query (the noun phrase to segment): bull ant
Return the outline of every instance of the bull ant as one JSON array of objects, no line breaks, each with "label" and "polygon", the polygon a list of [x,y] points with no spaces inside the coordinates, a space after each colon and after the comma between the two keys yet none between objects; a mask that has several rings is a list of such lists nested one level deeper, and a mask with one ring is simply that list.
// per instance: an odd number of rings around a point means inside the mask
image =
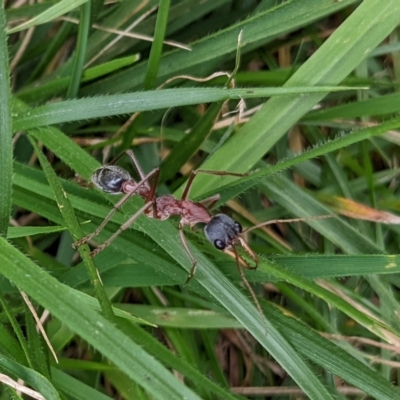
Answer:
[{"label": "bull ant", "polygon": [[[233,176],[242,177],[248,175],[222,171],[194,170],[190,176],[180,199],[168,195],[156,196],[156,190],[161,169],[156,168],[147,174],[143,172],[135,156],[131,150],[127,150],[117,157],[114,162],[118,161],[123,154],[127,154],[133,163],[140,177],[140,181],[136,182],[127,171],[116,165],[109,165],[101,167],[95,170],[91,178],[94,185],[101,190],[110,194],[124,194],[96,230],[73,244],[74,248],[87,242],[100,233],[113,216],[128,200],[133,195],[141,196],[146,203],[133,215],[107,240],[91,252],[90,256],[94,256],[108,246],[124,231],[130,227],[141,214],[154,219],[165,220],[175,215],[180,217],[179,232],[182,243],[192,263],[192,267],[185,284],[189,282],[195,273],[197,263],[188,246],[183,229],[186,226],[192,227],[199,223],[205,223],[204,232],[208,240],[218,249],[235,258],[241,278],[250,292],[259,312],[263,315],[258,301],[241,268],[256,269],[258,264],[258,258],[245,241],[241,235],[245,232],[267,225],[282,222],[295,222],[305,220],[301,218],[278,220],[273,220],[261,223],[244,231],[239,223],[224,214],[212,215],[210,210],[218,201],[221,195],[217,194],[199,202],[195,202],[188,199],[190,191],[194,178],[200,173],[223,176]],[[241,246],[254,262],[252,266],[240,256],[236,248],[237,244]]]}]

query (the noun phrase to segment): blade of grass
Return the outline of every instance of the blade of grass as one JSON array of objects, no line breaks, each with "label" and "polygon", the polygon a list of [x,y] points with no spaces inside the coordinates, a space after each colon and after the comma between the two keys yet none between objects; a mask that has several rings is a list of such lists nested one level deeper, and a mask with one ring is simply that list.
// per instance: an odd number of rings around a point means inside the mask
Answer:
[{"label": "blade of grass", "polygon": [[49,8],[44,11],[30,20],[18,26],[7,31],[7,34],[15,33],[28,28],[46,23],[52,21],[85,3],[89,0],[61,0],[60,2]]},{"label": "blade of grass", "polygon": [[388,337],[387,332],[391,332],[391,328],[378,320],[377,318],[371,317],[353,307],[345,300],[336,295],[313,282],[301,277],[293,275],[283,269],[282,266],[277,265],[264,261],[260,262],[260,269],[272,274],[275,278],[290,283],[296,287],[301,288],[315,295],[334,306],[378,336],[387,341]]},{"label": "blade of grass", "polygon": [[[78,222],[75,217],[73,209],[66,193],[48,161],[46,159],[33,138],[29,137],[31,143],[45,173],[49,183],[53,191],[53,193],[65,222],[73,238],[77,239],[83,237],[83,233]],[[90,256],[89,257],[90,250],[88,245],[84,245],[78,248],[86,266],[88,275],[89,275],[104,316],[111,321],[114,320],[114,315],[111,304],[101,282],[94,263]]]},{"label": "blade of grass", "polygon": [[[121,69],[136,62],[140,59],[139,55],[136,55],[125,57],[107,62],[85,70],[82,77],[82,82],[87,82],[111,73],[116,70]],[[47,93],[59,94],[68,88],[70,77],[67,76],[53,79],[46,83],[40,85],[43,96]],[[31,98],[30,95],[32,88],[30,86],[22,88],[15,94],[20,100],[37,102],[37,99]]]},{"label": "blade of grass", "polygon": [[23,227],[11,227],[9,228],[7,237],[8,239],[12,239],[16,238],[29,236],[46,234],[63,231],[67,228],[66,227],[60,226],[49,226],[43,227],[29,226],[25,226]]},{"label": "blade of grass", "polygon": [[98,400],[112,400],[112,398],[106,395],[86,384],[58,369],[53,367],[51,370],[52,378],[54,383],[61,391],[72,399],[81,400],[95,399]]},{"label": "blade of grass", "polygon": [[44,398],[53,400],[61,399],[60,395],[51,382],[44,376],[34,370],[17,363],[14,361],[3,356],[0,359],[0,364],[2,371],[8,372],[22,380],[27,384],[31,386],[44,396]]},{"label": "blade of grass", "polygon": [[156,80],[159,68],[161,56],[162,55],[163,43],[165,37],[167,26],[170,4],[170,0],[160,0],[158,9],[156,22],[154,36],[154,40],[152,44],[150,54],[147,65],[147,70],[145,78],[143,84],[144,90],[149,90],[155,87]]},{"label": "blade of grass", "polygon": [[1,97],[0,106],[0,161],[0,236],[6,237],[10,219],[12,199],[12,160],[13,154],[12,135],[11,102],[10,79],[8,48],[7,38],[5,32],[6,26],[4,8],[4,2],[1,2],[0,7],[0,99]]},{"label": "blade of grass", "polygon": [[32,368],[34,363],[32,359],[32,354],[30,353],[28,344],[23,332],[22,331],[14,314],[13,311],[6,301],[2,293],[0,293],[0,303],[5,314],[14,331],[14,334],[17,338],[20,346],[25,357],[24,361]]},{"label": "blade of grass", "polygon": [[230,99],[254,98],[287,95],[293,93],[308,93],[351,90],[356,88],[338,87],[314,87],[310,88],[302,87],[293,87],[291,88],[257,88],[235,89],[213,88],[198,88],[170,89],[105,96],[103,97],[72,100],[63,101],[42,106],[30,110],[22,106],[18,101],[14,101],[14,131],[25,130],[42,126],[95,118],[100,118],[114,115],[129,114],[140,111],[146,111],[204,103],[224,101]]},{"label": "blade of grass", "polygon": [[130,337],[134,337],[137,342],[145,349],[171,368],[181,373],[195,384],[204,389],[206,389],[213,393],[220,398],[233,400],[238,398],[223,388],[208,379],[191,364],[182,358],[170,351],[150,334],[141,327],[123,320],[123,329]]},{"label": "blade of grass", "polygon": [[172,148],[171,152],[165,160],[160,164],[160,182],[163,182],[174,176],[185,163],[190,159],[200,146],[206,139],[210,132],[213,125],[221,110],[222,102],[216,102],[209,106],[206,112],[198,121],[194,126],[190,133],[181,140]]},{"label": "blade of grass", "polygon": [[77,42],[74,54],[73,56],[74,58],[70,81],[66,96],[68,98],[72,98],[76,97],[78,92],[82,77],[84,65],[86,54],[87,44],[91,20],[91,7],[92,9],[91,0],[81,5]]},{"label": "blade of grass", "polygon": [[364,116],[375,116],[392,114],[398,112],[398,108],[397,106],[400,101],[400,93],[390,93],[392,94],[383,95],[376,98],[372,98],[347,104],[342,104],[338,106],[328,108],[309,112],[303,119],[305,122],[314,121],[327,121],[338,118],[349,119],[358,118]]}]

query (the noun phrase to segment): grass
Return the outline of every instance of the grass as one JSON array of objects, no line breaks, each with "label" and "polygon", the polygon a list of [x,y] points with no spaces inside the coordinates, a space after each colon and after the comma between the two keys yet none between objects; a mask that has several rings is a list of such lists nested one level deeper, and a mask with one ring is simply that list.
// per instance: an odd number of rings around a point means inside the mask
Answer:
[{"label": "grass", "polygon": [[[398,388],[399,305],[398,210],[398,84],[400,71],[399,40],[400,3],[396,0],[350,0],[260,1],[204,0],[120,2],[50,0],[37,4],[26,3],[0,8],[1,112],[0,290],[0,399],[23,398],[28,388],[46,399],[237,399],[241,398],[392,399],[400,396]],[[265,316],[259,312],[232,259],[209,244],[200,229],[186,230],[189,246],[198,263],[196,274],[187,286],[183,285],[192,265],[180,241],[177,220],[157,221],[142,216],[104,251],[92,259],[89,255],[93,242],[74,251],[72,243],[95,229],[118,199],[83,184],[99,166],[127,148],[134,150],[145,172],[161,165],[160,194],[181,195],[190,171],[197,168],[250,174],[239,178],[204,175],[196,177],[190,196],[193,200],[221,194],[215,212],[226,212],[246,228],[268,220],[335,214],[330,218],[261,227],[244,236],[260,259],[257,271],[245,271]],[[99,245],[144,204],[134,197],[115,216],[95,241]],[[43,318],[43,324],[59,362],[53,358],[20,291],[27,294]],[[132,171],[127,158],[118,163]]]}]

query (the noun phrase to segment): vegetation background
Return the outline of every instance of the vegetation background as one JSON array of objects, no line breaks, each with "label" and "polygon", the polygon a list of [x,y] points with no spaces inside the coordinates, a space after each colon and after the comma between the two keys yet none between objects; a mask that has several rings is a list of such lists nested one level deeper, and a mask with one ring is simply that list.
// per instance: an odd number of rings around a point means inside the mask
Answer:
[{"label": "vegetation background", "polygon": [[[2,1],[0,11],[0,273],[0,363],[1,399],[31,398],[42,399],[238,399],[242,398],[399,399],[400,306],[398,302],[400,283],[398,199],[400,39],[400,2],[396,0],[170,0],[86,0]],[[162,173],[158,192],[179,195],[191,169],[254,172],[244,178],[197,176],[190,196],[194,200],[221,193],[217,207],[247,228],[262,221],[337,213],[355,218],[310,219],[302,223],[280,224],[252,231],[246,238],[261,260],[257,271],[245,271],[266,317],[262,318],[240,277],[234,261],[207,242],[200,228],[186,233],[198,266],[196,275],[187,286],[182,286],[192,265],[179,239],[176,220],[158,222],[143,216],[104,251],[91,260],[87,244],[75,251],[71,244],[97,227],[117,200],[77,181],[89,181],[93,170],[127,148],[134,150],[145,172],[160,164]],[[133,197],[94,242],[101,243],[144,203]],[[53,356],[36,325],[28,297],[36,309],[58,361]],[[130,169],[129,160],[121,159],[120,164]]]}]

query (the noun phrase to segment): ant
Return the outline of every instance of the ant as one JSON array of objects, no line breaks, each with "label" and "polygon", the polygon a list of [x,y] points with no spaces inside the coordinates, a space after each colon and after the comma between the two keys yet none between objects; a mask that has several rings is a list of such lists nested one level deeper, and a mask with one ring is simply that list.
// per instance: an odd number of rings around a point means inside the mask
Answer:
[{"label": "ant", "polygon": [[[242,280],[249,291],[260,314],[265,318],[257,298],[245,276],[242,267],[249,269],[256,269],[258,265],[258,258],[245,241],[241,235],[246,232],[268,225],[283,222],[283,223],[304,221],[305,218],[277,219],[264,222],[243,230],[241,225],[225,214],[212,215],[211,210],[220,198],[219,194],[214,195],[199,202],[195,202],[188,199],[190,191],[194,178],[200,173],[223,176],[233,176],[240,177],[247,176],[247,173],[238,173],[197,169],[190,174],[187,184],[180,199],[168,195],[156,196],[156,190],[161,169],[156,168],[147,174],[143,172],[136,157],[131,150],[126,150],[113,160],[112,164],[96,169],[92,175],[91,180],[96,187],[109,194],[124,194],[95,231],[72,244],[74,248],[86,243],[101,232],[112,217],[134,194],[144,198],[145,204],[133,215],[107,240],[90,253],[91,258],[96,255],[109,245],[124,231],[130,227],[141,214],[154,219],[165,220],[174,215],[180,216],[179,232],[182,243],[192,263],[192,267],[184,284],[186,286],[195,274],[197,262],[189,249],[183,229],[186,226],[192,227],[200,222],[205,224],[204,231],[206,238],[218,249],[223,251],[236,260],[239,274]],[[125,169],[113,164],[119,160],[124,154],[128,155],[140,177],[140,181],[136,182]],[[252,267],[237,251],[236,245],[241,246],[254,262]],[[316,219],[329,218],[334,215],[326,215],[306,218],[307,219]]]},{"label": "ant", "polygon": [[[220,198],[219,193],[199,202],[195,202],[188,199],[190,191],[194,178],[200,173],[224,176],[233,176],[242,177],[248,174],[203,170],[199,169],[192,171],[181,198],[177,199],[170,195],[156,196],[156,190],[161,169],[156,168],[147,174],[143,172],[132,150],[126,150],[113,160],[112,164],[96,169],[91,178],[94,185],[101,190],[110,194],[124,194],[96,230],[73,244],[74,248],[87,242],[100,233],[113,216],[127,201],[132,195],[139,195],[145,200],[145,204],[133,215],[106,241],[91,252],[89,256],[93,257],[104,249],[124,231],[129,228],[140,215],[144,214],[148,217],[160,220],[165,220],[174,215],[180,216],[179,232],[182,243],[192,263],[192,267],[184,285],[188,284],[195,273],[197,262],[190,251],[183,229],[186,225],[192,227],[198,223],[205,223],[204,231],[207,238],[217,249],[221,250],[236,259],[241,277],[245,278],[239,264],[249,269],[257,268],[258,258],[241,236],[242,226],[225,214],[212,215],[210,211]],[[128,155],[140,177],[140,181],[136,182],[125,169],[113,164],[119,160],[124,154]],[[235,246],[240,244],[252,259],[255,265],[251,266],[238,253]]]}]

